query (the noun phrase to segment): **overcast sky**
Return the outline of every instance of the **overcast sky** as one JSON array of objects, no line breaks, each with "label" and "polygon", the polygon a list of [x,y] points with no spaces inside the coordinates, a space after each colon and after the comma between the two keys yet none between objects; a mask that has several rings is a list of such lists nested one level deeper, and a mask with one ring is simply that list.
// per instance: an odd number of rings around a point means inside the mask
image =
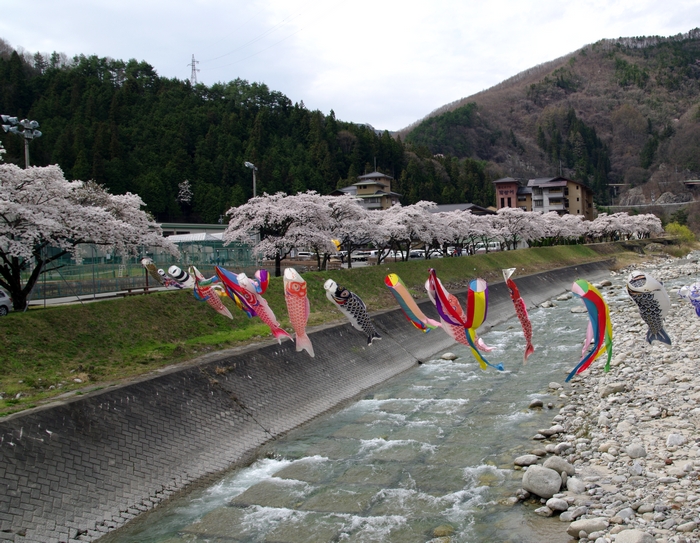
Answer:
[{"label": "overcast sky", "polygon": [[197,81],[209,84],[241,78],[253,82],[261,82],[310,108],[328,114],[332,108],[338,119],[370,124],[379,129],[399,130],[443,105],[483,90],[523,70],[574,51],[599,39],[648,35],[670,36],[700,26],[700,0],[615,0],[494,0],[486,1],[430,0],[419,2],[412,0],[247,0],[0,0],[0,38],[31,52],[62,52],[70,56],[81,54],[147,61],[162,76],[183,79],[190,78],[192,54],[198,62]]}]

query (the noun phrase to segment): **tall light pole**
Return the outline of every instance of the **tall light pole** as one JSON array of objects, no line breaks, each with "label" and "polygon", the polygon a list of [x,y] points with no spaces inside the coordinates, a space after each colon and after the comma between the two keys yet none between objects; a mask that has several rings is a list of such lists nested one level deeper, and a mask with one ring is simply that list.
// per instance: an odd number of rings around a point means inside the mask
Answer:
[{"label": "tall light pole", "polygon": [[253,175],[253,197],[256,197],[256,175],[257,167],[252,163],[247,161],[243,163],[245,167],[252,169]]},{"label": "tall light pole", "polygon": [[39,124],[37,121],[24,119],[19,122],[16,117],[12,117],[5,115],[0,115],[0,119],[2,120],[2,129],[6,132],[10,132],[24,137],[25,159],[25,169],[29,167],[29,141],[42,136],[42,132],[38,130]]}]

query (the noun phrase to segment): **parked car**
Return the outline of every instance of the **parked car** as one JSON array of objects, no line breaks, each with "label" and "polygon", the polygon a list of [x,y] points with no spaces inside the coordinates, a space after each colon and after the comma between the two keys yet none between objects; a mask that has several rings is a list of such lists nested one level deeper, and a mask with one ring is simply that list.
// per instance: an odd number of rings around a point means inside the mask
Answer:
[{"label": "parked car", "polygon": [[0,316],[4,316],[8,314],[12,309],[12,301],[10,297],[7,293],[0,289]]},{"label": "parked car", "polygon": [[[500,251],[501,247],[499,242],[488,242],[488,252]],[[475,247],[475,253],[479,254],[487,252],[487,246],[483,243],[477,243]]]}]

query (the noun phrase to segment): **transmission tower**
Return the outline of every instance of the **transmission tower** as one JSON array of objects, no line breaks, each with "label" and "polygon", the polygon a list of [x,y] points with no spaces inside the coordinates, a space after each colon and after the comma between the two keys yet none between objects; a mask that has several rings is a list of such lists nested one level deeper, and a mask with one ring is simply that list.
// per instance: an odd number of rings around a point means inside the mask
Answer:
[{"label": "transmission tower", "polygon": [[196,68],[196,64],[200,62],[195,60],[195,57],[193,53],[192,55],[192,59],[191,64],[186,65],[191,67],[191,78],[190,76],[191,85],[194,86],[197,84],[197,77],[196,73],[201,70]]}]

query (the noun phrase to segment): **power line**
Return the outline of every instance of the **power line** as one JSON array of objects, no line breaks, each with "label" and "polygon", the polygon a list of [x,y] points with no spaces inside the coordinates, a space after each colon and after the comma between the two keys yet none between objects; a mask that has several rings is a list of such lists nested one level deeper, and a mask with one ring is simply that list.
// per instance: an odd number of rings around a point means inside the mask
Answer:
[{"label": "power line", "polygon": [[302,12],[295,15],[291,15],[281,21],[269,29],[236,48],[222,55],[209,59],[204,60],[202,62],[206,63],[221,59],[234,53],[260,40],[277,29],[283,25],[288,21],[290,22],[306,12]]},{"label": "power line", "polygon": [[241,58],[237,60],[224,65],[214,66],[213,69],[224,68],[233,65],[251,58],[270,49],[302,31],[305,28],[301,28],[296,31],[282,39],[261,50],[254,53],[246,57]]},{"label": "power line", "polygon": [[[302,16],[311,11],[315,11],[318,16],[319,12],[318,8],[319,3],[314,0],[310,0],[303,5],[298,13],[290,15],[279,22],[267,30],[258,35],[227,53],[208,59],[201,61],[206,64],[226,57],[247,47],[259,41],[265,37]],[[264,49],[232,63],[233,64],[249,58],[269,49],[269,48],[282,42],[298,33],[308,26],[308,22],[304,28],[300,28],[291,34]],[[331,8],[335,8],[336,2],[331,2]],[[326,13],[331,10],[325,10]],[[224,65],[229,66],[230,64]]]}]

